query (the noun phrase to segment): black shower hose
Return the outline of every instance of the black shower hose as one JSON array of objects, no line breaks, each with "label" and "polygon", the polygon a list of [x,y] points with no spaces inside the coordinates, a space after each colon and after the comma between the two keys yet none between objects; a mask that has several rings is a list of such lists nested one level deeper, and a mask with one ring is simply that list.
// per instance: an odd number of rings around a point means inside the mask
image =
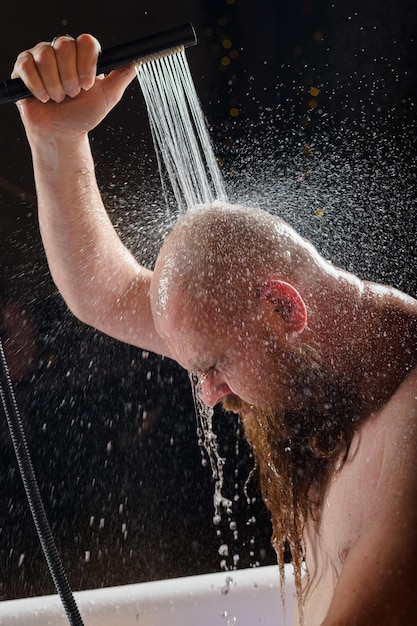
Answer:
[{"label": "black shower hose", "polygon": [[65,611],[71,626],[84,626],[83,622],[67,579],[45,512],[32,464],[24,430],[17,404],[6,358],[1,340],[0,341],[0,390],[1,398],[23,483],[35,525],[46,560],[57,591],[61,599]]}]

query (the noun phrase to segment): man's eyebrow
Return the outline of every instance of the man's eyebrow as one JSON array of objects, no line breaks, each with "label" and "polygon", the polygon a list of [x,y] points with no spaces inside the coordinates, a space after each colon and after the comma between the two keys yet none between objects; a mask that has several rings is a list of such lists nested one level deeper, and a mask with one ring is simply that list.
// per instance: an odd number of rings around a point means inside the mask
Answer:
[{"label": "man's eyebrow", "polygon": [[214,366],[209,366],[205,363],[199,362],[201,363],[196,363],[192,366],[190,371],[194,373],[202,373],[208,371],[212,367]]},{"label": "man's eyebrow", "polygon": [[213,359],[207,360],[203,360],[193,363],[191,370],[193,372],[205,372],[211,369],[215,369],[217,364],[220,360],[216,358]]},{"label": "man's eyebrow", "polygon": [[218,369],[218,366],[225,362],[226,358],[224,354],[221,354],[209,360],[203,360],[194,363],[191,371],[196,372],[206,372],[212,370]]}]

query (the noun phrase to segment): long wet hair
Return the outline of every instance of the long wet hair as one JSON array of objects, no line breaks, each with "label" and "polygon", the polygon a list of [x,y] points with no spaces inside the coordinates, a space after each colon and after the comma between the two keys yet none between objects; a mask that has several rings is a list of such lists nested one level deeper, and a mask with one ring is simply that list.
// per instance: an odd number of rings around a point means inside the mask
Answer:
[{"label": "long wet hair", "polygon": [[[300,624],[303,624],[302,565],[306,550],[303,534],[305,524],[310,518],[318,525],[320,517],[320,507],[330,474],[334,470],[336,462],[340,468],[347,456],[354,431],[359,418],[359,404],[356,398],[329,378],[323,368],[319,357],[313,348],[304,344],[294,349],[288,357],[299,365],[297,379],[292,381],[293,392],[291,409],[282,411],[269,407],[263,408],[251,407],[251,416],[244,420],[245,434],[253,450],[263,498],[271,514],[273,532],[272,543],[277,555],[281,581],[281,593],[283,605],[285,591],[284,556],[286,548],[290,548],[294,572]],[[243,405],[238,398],[232,398],[223,403],[226,410],[239,408]]]}]

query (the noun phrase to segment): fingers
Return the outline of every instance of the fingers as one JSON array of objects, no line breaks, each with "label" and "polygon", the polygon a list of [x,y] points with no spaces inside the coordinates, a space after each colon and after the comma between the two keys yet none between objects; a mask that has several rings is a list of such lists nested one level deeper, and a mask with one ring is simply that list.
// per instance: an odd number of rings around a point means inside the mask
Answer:
[{"label": "fingers", "polygon": [[75,97],[79,93],[81,88],[77,72],[77,47],[75,41],[71,38],[67,36],[62,36],[53,40],[50,47],[54,55],[49,55],[51,58],[51,65],[46,65],[46,72],[42,74],[43,81],[48,92],[54,101],[59,102],[63,100],[66,96]]},{"label": "fingers", "polygon": [[39,44],[30,50],[20,53],[17,58],[11,76],[13,78],[20,77],[34,96],[43,102],[47,102],[50,98],[42,79],[41,74],[38,70],[36,62],[39,52],[42,47],[45,49],[43,62],[45,66],[47,62],[46,55],[49,54],[49,55],[53,54],[53,50],[46,52],[46,48],[50,48],[50,44],[44,42]]},{"label": "fingers", "polygon": [[77,69],[80,87],[85,90],[87,90],[91,88],[95,81],[96,75],[96,69],[98,57],[101,51],[101,47],[97,39],[87,34],[83,34],[76,38],[77,52]]},{"label": "fingers", "polygon": [[17,58],[12,74],[13,78],[19,76],[25,83],[34,96],[43,102],[47,102],[50,99],[56,102],[61,102],[66,96],[75,97],[80,93],[81,89],[86,90],[90,89],[94,83],[95,79],[97,61],[100,50],[100,43],[90,35],[82,34],[75,41],[69,36],[62,36],[55,38],[52,44],[48,42],[41,42],[31,49],[21,53]]}]

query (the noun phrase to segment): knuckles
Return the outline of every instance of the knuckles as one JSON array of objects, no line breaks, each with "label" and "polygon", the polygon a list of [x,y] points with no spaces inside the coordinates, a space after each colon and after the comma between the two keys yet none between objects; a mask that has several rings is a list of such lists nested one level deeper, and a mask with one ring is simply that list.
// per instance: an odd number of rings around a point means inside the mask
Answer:
[{"label": "knuckles", "polygon": [[87,33],[83,33],[78,36],[75,41],[76,41],[77,46],[80,45],[89,53],[98,54],[101,50],[101,46],[98,40],[92,35]]}]

